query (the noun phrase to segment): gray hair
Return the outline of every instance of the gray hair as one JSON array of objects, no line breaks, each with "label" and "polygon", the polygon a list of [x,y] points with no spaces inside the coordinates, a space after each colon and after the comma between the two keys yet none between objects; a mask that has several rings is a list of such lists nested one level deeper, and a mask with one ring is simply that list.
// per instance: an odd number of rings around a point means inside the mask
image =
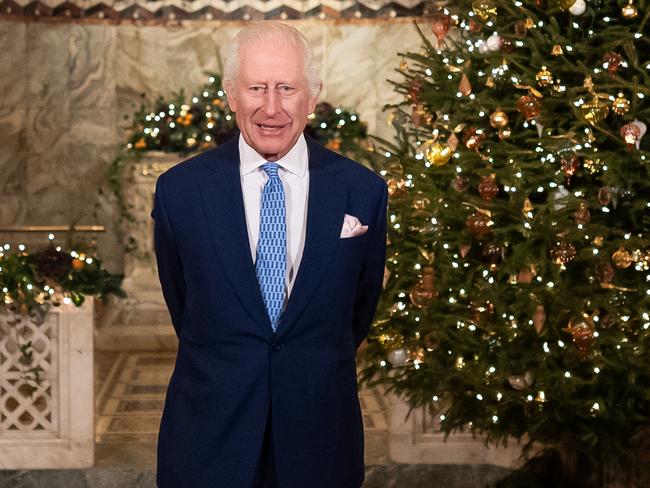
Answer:
[{"label": "gray hair", "polygon": [[304,53],[303,64],[311,96],[317,96],[320,90],[321,82],[319,71],[312,49],[306,37],[296,28],[281,22],[272,20],[251,23],[243,28],[227,46],[226,51],[223,72],[223,87],[234,86],[238,74],[240,59],[240,47],[247,42],[272,38],[278,38],[301,47]]}]

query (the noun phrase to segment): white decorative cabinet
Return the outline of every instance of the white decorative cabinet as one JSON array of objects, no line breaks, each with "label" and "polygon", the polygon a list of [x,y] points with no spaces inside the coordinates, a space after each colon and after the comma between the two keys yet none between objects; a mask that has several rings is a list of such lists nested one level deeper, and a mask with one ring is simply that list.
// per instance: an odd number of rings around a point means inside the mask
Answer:
[{"label": "white decorative cabinet", "polygon": [[[93,297],[87,297],[81,308],[70,304],[51,308],[41,323],[25,316],[15,325],[8,324],[14,315],[0,314],[0,469],[88,468],[94,464],[94,400],[93,347]],[[33,365],[42,368],[41,381],[31,395],[31,389],[22,378],[23,374],[18,362],[21,354],[16,338],[16,327],[21,333],[20,345],[31,340],[33,348]]]}]

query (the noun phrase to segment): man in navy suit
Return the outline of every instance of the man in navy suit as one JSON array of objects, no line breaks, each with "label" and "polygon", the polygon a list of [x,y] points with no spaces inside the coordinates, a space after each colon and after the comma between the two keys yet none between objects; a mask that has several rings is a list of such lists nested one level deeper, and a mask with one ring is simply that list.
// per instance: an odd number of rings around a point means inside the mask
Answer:
[{"label": "man in navy suit", "polygon": [[355,352],[368,332],[380,295],[385,259],[387,187],[383,179],[357,163],[328,150],[302,134],[309,114],[314,110],[321,86],[306,38],[294,28],[278,22],[263,22],[246,26],[233,41],[224,67],[224,87],[241,133],[237,137],[171,168],[158,179],[153,210],[156,257],[161,285],[179,343],[175,367],[168,389],[159,433],[157,481],[159,488],[360,488],[364,479],[364,441],[356,378]]}]

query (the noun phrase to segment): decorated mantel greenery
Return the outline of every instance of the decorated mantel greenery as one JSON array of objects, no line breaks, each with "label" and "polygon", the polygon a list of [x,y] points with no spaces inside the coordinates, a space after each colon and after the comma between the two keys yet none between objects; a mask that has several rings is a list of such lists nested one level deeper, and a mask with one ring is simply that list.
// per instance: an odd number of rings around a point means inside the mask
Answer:
[{"label": "decorated mantel greenery", "polygon": [[[134,216],[124,193],[125,175],[131,174],[134,166],[147,156],[163,153],[176,154],[179,161],[194,154],[217,146],[237,132],[235,114],[230,111],[219,73],[210,73],[206,84],[188,99],[183,91],[173,94],[169,100],[160,97],[154,102],[143,106],[134,114],[128,140],[109,169],[108,180],[119,206],[121,219],[133,223]],[[311,117],[304,132],[318,140],[329,148],[366,164],[373,145],[367,140],[366,127],[357,114],[341,107],[335,107],[326,102],[320,102]],[[134,235],[127,235],[125,241],[126,251],[135,251],[139,245]]]},{"label": "decorated mantel greenery", "polygon": [[18,367],[22,370],[24,382],[34,389],[39,383],[42,370],[39,366],[35,366],[32,361],[33,345],[31,341],[22,337],[21,323],[25,317],[35,324],[42,323],[51,309],[66,304],[82,305],[87,297],[95,297],[104,301],[112,294],[125,298],[121,285],[122,277],[108,272],[103,266],[99,258],[90,252],[79,249],[65,250],[51,243],[44,248],[31,252],[21,244],[14,251],[8,243],[0,247],[0,335],[12,335],[21,352]]}]

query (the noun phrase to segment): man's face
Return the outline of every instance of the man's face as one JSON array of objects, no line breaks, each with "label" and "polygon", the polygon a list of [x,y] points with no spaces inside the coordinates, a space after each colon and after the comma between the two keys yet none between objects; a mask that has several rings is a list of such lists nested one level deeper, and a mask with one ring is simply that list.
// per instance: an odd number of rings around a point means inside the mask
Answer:
[{"label": "man's face", "polygon": [[234,86],[226,87],[230,107],[236,114],[236,121],[244,139],[253,149],[269,161],[275,161],[286,155],[294,145],[305,127],[310,113],[314,111],[318,98],[310,94],[308,83],[305,75],[302,48],[283,40],[271,37],[260,40],[243,43],[240,47],[240,63],[239,70]]}]

